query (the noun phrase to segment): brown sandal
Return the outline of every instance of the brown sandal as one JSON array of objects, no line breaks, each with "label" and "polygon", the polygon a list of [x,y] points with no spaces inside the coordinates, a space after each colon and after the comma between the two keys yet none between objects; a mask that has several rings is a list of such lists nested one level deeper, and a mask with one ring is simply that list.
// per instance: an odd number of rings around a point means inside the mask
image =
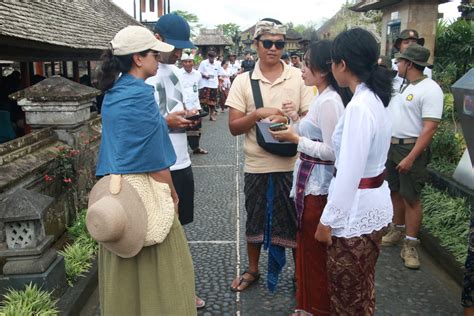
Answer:
[{"label": "brown sandal", "polygon": [[[257,282],[258,281],[260,277],[260,273],[256,272],[253,272],[246,270],[239,276],[239,282],[238,284],[235,288],[231,286],[231,291],[235,292],[239,292],[243,291],[253,284]],[[243,275],[248,274],[252,276],[253,278],[253,280],[246,279]],[[242,289],[239,290],[238,287],[246,284],[246,286]]]}]

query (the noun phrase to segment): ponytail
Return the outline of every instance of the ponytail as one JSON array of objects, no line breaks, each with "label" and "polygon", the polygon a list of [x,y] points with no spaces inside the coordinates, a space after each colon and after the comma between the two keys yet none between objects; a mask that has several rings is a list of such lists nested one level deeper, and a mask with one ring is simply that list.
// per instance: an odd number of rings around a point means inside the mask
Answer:
[{"label": "ponytail", "polygon": [[391,100],[392,86],[392,75],[388,69],[378,66],[377,62],[379,55],[379,47],[373,35],[369,32],[360,28],[354,28],[340,33],[335,39],[332,46],[331,55],[333,62],[339,63],[343,59],[351,72],[355,74],[360,81],[365,83],[370,90],[373,91],[382,102],[386,108]]},{"label": "ponytail", "polygon": [[131,68],[132,64],[132,55],[117,56],[113,55],[111,49],[104,51],[101,57],[102,63],[98,73],[98,88],[104,92],[112,88],[119,74],[128,72]]},{"label": "ponytail", "polygon": [[365,82],[369,89],[373,91],[382,101],[385,107],[387,107],[390,101],[392,93],[392,80],[393,80],[391,72],[387,68],[381,67],[377,64],[375,64],[372,69],[369,73],[368,77]]}]

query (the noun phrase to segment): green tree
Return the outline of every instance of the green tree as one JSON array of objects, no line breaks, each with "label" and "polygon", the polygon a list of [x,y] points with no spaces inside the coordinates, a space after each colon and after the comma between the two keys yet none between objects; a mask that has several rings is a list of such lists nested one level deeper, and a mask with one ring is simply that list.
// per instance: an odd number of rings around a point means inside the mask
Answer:
[{"label": "green tree", "polygon": [[458,79],[467,72],[468,69],[474,66],[474,21],[460,19],[448,25],[446,21],[439,21],[437,25],[436,34],[434,73],[435,78],[441,83],[442,87],[446,90]]},{"label": "green tree", "polygon": [[223,31],[223,34],[232,40],[236,33],[240,33],[240,26],[234,23],[227,23],[225,24],[221,24],[217,25],[217,28]]}]

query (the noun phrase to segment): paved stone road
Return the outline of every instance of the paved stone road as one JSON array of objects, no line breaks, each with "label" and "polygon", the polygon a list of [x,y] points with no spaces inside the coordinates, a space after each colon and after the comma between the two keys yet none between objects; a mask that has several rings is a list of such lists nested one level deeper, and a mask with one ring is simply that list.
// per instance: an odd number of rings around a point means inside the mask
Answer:
[{"label": "paved stone road", "polygon": [[[207,307],[199,312],[199,315],[289,315],[295,306],[292,278],[294,268],[289,250],[287,254],[287,263],[275,294],[270,294],[265,287],[266,255],[263,251],[261,262],[262,277],[257,285],[242,293],[230,292],[230,284],[233,277],[247,267],[245,236],[245,216],[243,190],[243,155],[242,146],[243,136],[237,137],[230,136],[227,126],[227,113],[219,115],[217,122],[204,121],[204,133],[201,146],[210,151],[208,155],[192,155],[196,191],[195,222],[185,227],[195,266],[198,295],[207,301]],[[460,288],[436,266],[432,262],[427,255],[421,253],[422,267],[419,271],[411,271],[403,267],[398,248],[383,248],[376,270],[377,315],[460,315],[462,311],[459,302]],[[94,314],[98,315],[98,309],[94,308]]]}]

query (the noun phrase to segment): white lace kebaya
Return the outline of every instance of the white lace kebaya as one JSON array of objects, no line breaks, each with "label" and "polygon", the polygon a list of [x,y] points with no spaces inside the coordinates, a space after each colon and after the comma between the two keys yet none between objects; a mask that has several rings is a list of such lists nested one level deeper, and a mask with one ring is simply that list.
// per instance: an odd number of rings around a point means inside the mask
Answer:
[{"label": "white lace kebaya", "polygon": [[323,212],[320,222],[324,225],[332,227],[332,236],[348,238],[369,234],[386,226],[392,221],[393,210],[388,185],[386,181],[378,188],[372,189],[358,189],[361,178],[369,178],[377,176],[384,171],[391,138],[391,129],[392,125],[388,110],[384,107],[382,101],[362,82],[357,87],[353,97],[347,106],[343,115],[339,120],[332,138],[336,158],[335,165],[337,169],[337,176],[332,179],[329,189],[328,202]]}]

